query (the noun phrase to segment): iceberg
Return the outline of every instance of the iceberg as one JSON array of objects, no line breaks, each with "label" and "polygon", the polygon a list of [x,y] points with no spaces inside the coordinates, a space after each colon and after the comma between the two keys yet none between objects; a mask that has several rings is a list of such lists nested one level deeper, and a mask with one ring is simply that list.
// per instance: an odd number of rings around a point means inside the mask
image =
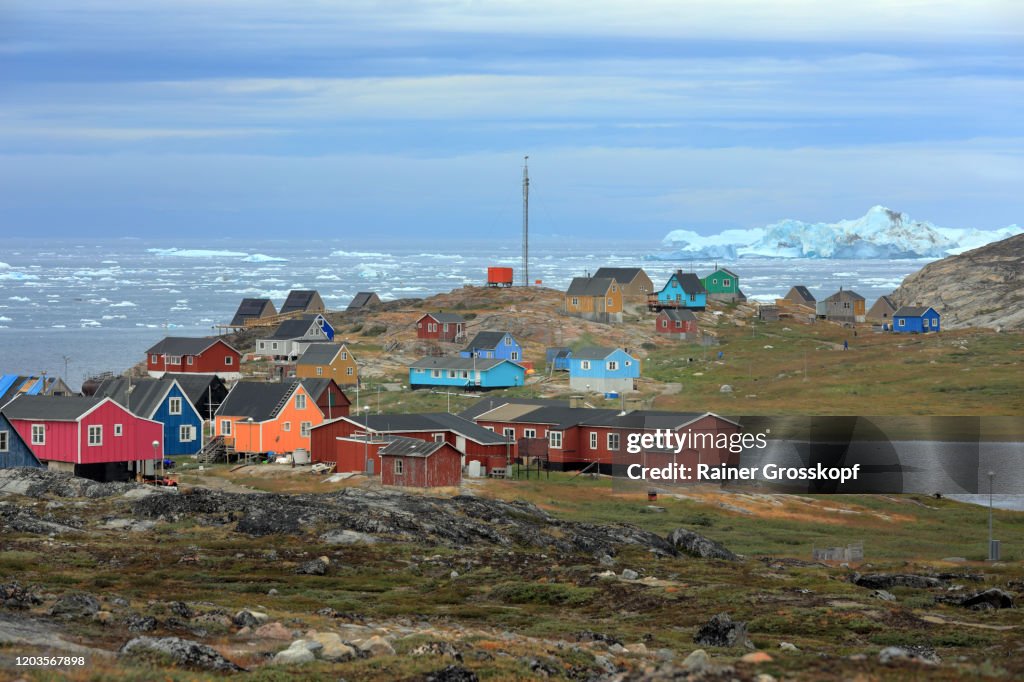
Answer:
[{"label": "iceberg", "polygon": [[283,263],[288,262],[288,259],[259,253],[255,254],[252,254],[242,258],[242,262],[263,263]]},{"label": "iceberg", "polygon": [[249,253],[226,250],[196,249],[160,248],[150,248],[146,251],[157,256],[172,256],[194,258],[240,257],[247,257]]},{"label": "iceberg", "polygon": [[881,206],[874,206],[861,218],[830,223],[809,223],[789,218],[762,228],[726,230],[716,235],[701,235],[689,230],[675,230],[667,234],[662,243],[672,251],[649,255],[650,260],[676,260],[695,257],[732,259],[746,257],[840,259],[887,259],[940,258],[968,250],[1021,233],[1022,229],[1017,224],[995,230],[943,228],[926,221],[915,220],[906,214]]}]

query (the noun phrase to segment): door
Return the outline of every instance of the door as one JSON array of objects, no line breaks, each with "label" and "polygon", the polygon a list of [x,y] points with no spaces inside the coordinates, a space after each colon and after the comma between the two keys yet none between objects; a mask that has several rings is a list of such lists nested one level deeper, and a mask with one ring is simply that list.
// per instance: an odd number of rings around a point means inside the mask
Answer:
[{"label": "door", "polygon": [[374,459],[366,459],[366,473],[369,475],[374,475]]}]

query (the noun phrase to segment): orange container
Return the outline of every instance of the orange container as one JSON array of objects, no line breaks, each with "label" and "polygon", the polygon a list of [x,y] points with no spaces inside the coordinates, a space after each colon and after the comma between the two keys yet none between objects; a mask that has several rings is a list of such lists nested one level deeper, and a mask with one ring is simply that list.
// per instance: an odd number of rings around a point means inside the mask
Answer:
[{"label": "orange container", "polygon": [[493,286],[511,286],[513,283],[513,269],[510,267],[488,267],[487,272],[487,284]]}]

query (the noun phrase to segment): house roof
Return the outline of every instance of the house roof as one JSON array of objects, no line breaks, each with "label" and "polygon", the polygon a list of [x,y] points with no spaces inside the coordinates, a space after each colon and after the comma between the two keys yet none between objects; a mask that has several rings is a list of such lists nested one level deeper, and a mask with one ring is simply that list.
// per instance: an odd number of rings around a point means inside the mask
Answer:
[{"label": "house roof", "polygon": [[452,313],[432,312],[424,313],[424,317],[428,316],[440,323],[446,323],[450,324],[455,323],[462,323],[465,321],[462,315]]},{"label": "house roof", "polygon": [[571,282],[565,294],[575,296],[605,296],[615,281],[611,278],[607,277],[575,277]]},{"label": "house roof", "polygon": [[[332,383],[336,383],[330,378],[302,378],[300,382],[313,399],[315,401],[319,402],[324,392],[328,390]],[[340,406],[352,404],[342,390],[341,392],[344,402],[335,403]]]},{"label": "house roof", "polygon": [[359,292],[356,295],[347,307],[347,310],[353,310],[361,308],[371,304],[380,302],[379,296],[374,292]]},{"label": "house roof", "polygon": [[698,294],[707,293],[700,278],[695,273],[685,273],[678,269],[674,275],[683,291],[688,294]]},{"label": "house roof", "polygon": [[636,410],[624,414],[620,413],[588,420],[582,423],[588,426],[599,426],[634,429],[675,429],[698,419],[710,413],[687,413],[667,411],[643,410]]},{"label": "house roof", "polygon": [[279,412],[293,392],[298,388],[301,382],[297,381],[277,383],[270,383],[250,381],[239,381],[232,388],[217,411],[216,415],[250,417],[257,422],[266,421],[274,418]]},{"label": "house roof", "polygon": [[344,419],[375,432],[397,432],[452,431],[482,445],[497,445],[506,443],[504,436],[495,433],[462,416],[445,413],[412,413],[408,414],[353,415]]},{"label": "house roof", "polygon": [[919,317],[925,314],[929,310],[935,310],[929,306],[901,306],[893,315],[893,317]]},{"label": "house roof", "polygon": [[881,295],[874,305],[881,303],[886,306],[893,310],[896,310],[898,306],[897,307],[895,303],[892,298],[888,295]]},{"label": "house roof", "polygon": [[314,343],[309,345],[297,361],[298,365],[326,365],[331,363],[344,347],[343,345],[331,343]]},{"label": "house roof", "polygon": [[467,352],[480,349],[492,350],[497,348],[501,343],[507,333],[502,331],[482,331],[477,333],[464,350]]},{"label": "house roof", "polygon": [[305,339],[319,314],[308,314],[306,315],[301,315],[295,318],[284,320],[280,323],[272,335],[264,339],[277,340]]},{"label": "house roof", "polygon": [[711,274],[718,272],[723,272],[736,279],[740,278],[736,273],[725,267],[716,267],[716,268]]},{"label": "house roof", "polygon": [[501,419],[493,418],[489,414],[485,419],[491,421],[506,421],[512,423],[534,423],[551,425],[558,429],[563,429],[617,415],[620,411],[612,409],[602,409],[571,407],[538,407],[530,411]]},{"label": "house roof", "polygon": [[3,407],[3,413],[9,419],[57,421],[76,421],[89,411],[107,399],[105,398],[70,396],[43,396],[21,395]]},{"label": "house roof", "polygon": [[621,284],[629,284],[641,274],[645,274],[643,269],[639,267],[600,267],[594,274],[594,278],[611,278]]},{"label": "house roof", "polygon": [[211,385],[218,384],[225,384],[217,375],[178,373],[167,373],[161,378],[166,379],[172,379],[177,381],[182,390],[191,402],[196,406],[200,405],[210,394]]},{"label": "house roof", "polygon": [[661,314],[665,314],[670,319],[674,321],[695,322],[697,319],[693,312],[688,310],[680,309],[666,308],[661,311]]},{"label": "house roof", "polygon": [[466,419],[475,420],[480,416],[504,405],[526,405],[535,407],[544,406],[569,407],[569,400],[529,398],[486,397],[481,399],[470,407],[460,412],[458,415]]},{"label": "house roof", "polygon": [[388,444],[378,450],[378,454],[382,456],[401,456],[428,457],[444,447],[447,443],[403,437],[394,437]]},{"label": "house roof", "polygon": [[546,349],[546,356],[552,359],[565,358],[571,357],[573,353],[572,349],[569,347],[559,346],[561,347],[550,347]]},{"label": "house roof", "polygon": [[795,285],[791,288],[790,293],[795,292],[803,301],[812,303],[817,301],[814,296],[805,285]]},{"label": "house roof", "polygon": [[824,300],[827,302],[831,302],[840,301],[844,299],[857,300],[864,300],[864,297],[851,290],[846,290],[842,289]]},{"label": "house roof", "polygon": [[102,382],[93,395],[98,398],[109,397],[133,413],[150,419],[158,408],[174,384],[173,380],[143,378],[130,380],[126,377],[116,377]]},{"label": "house roof", "polygon": [[590,360],[603,360],[615,352],[617,348],[600,347],[592,346],[588,346],[575,351],[573,355],[573,359]]},{"label": "house roof", "polygon": [[240,326],[246,324],[248,319],[261,317],[265,314],[270,315],[276,314],[276,310],[271,300],[267,298],[243,298],[231,322],[231,326]]},{"label": "house roof", "polygon": [[58,388],[57,383],[64,383],[57,377],[44,377],[29,375],[8,374],[0,376],[0,407],[19,395],[50,395]]},{"label": "house roof", "polygon": [[504,362],[511,362],[500,358],[466,358],[449,356],[443,357],[428,356],[414,362],[409,367],[419,369],[474,370],[486,371]]},{"label": "house roof", "polygon": [[199,338],[185,337],[167,337],[146,351],[147,354],[156,354],[180,356],[193,355],[198,355],[218,342],[222,342],[233,350],[238,351],[221,339],[216,337],[203,337]]},{"label": "house roof", "polygon": [[280,311],[282,314],[307,310],[316,298],[320,298],[318,292],[314,290],[292,290],[289,293]]}]

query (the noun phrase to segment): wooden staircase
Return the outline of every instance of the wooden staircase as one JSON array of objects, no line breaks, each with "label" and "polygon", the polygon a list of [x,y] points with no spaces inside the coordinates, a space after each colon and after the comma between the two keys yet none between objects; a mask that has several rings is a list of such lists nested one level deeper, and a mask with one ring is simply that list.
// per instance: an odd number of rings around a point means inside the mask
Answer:
[{"label": "wooden staircase", "polygon": [[235,450],[233,444],[233,439],[227,439],[223,436],[216,436],[208,441],[196,456],[197,463],[207,465],[222,461],[229,461],[231,455],[235,454]]}]

